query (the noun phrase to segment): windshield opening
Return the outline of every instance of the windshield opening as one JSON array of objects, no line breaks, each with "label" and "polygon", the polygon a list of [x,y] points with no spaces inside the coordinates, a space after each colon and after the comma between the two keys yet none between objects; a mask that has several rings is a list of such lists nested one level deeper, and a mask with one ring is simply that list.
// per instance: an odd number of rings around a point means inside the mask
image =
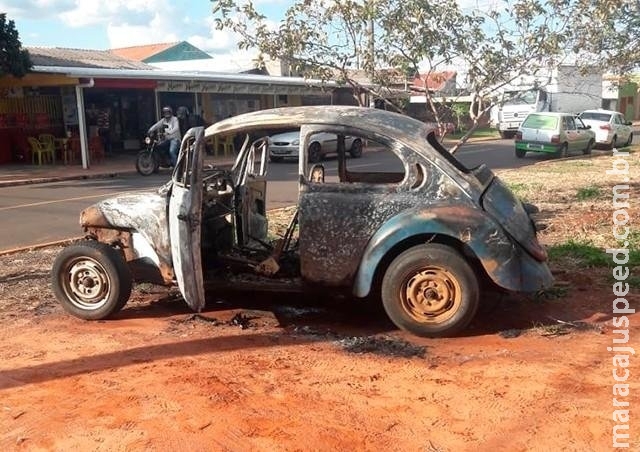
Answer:
[{"label": "windshield opening", "polygon": [[532,90],[518,91],[509,91],[505,92],[504,97],[504,105],[534,105],[537,101],[537,89],[530,89]]}]

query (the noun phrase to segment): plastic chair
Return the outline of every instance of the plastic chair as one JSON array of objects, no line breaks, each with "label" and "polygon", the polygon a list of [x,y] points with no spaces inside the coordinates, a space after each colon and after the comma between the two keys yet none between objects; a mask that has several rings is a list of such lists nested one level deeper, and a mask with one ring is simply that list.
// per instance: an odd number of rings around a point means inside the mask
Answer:
[{"label": "plastic chair", "polygon": [[37,139],[33,137],[27,137],[27,139],[31,148],[32,164],[35,164],[36,156],[38,161],[38,165],[42,165],[43,161],[46,163],[51,162],[49,163],[55,164],[55,154],[53,148],[49,147],[42,143]]},{"label": "plastic chair", "polygon": [[235,148],[233,144],[233,135],[228,135],[225,137],[215,137],[214,147],[216,155],[220,155],[224,156],[233,155],[235,154]]},{"label": "plastic chair", "polygon": [[51,134],[39,134],[38,139],[46,148],[51,149],[54,153],[56,152],[56,148],[55,137]]},{"label": "plastic chair", "polygon": [[90,162],[101,163],[104,161],[104,148],[102,140],[100,136],[95,136],[90,138],[89,143]]}]

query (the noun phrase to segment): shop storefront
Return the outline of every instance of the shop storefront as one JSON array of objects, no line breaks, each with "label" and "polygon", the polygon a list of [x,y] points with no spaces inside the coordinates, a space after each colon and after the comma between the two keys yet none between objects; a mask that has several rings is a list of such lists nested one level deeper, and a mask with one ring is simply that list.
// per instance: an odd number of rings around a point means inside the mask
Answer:
[{"label": "shop storefront", "polygon": [[62,101],[62,93],[66,85],[79,83],[77,79],[43,74],[30,74],[21,79],[7,77],[0,79],[0,164],[29,161],[31,156],[28,138],[48,134],[56,136],[65,136],[64,115]]}]

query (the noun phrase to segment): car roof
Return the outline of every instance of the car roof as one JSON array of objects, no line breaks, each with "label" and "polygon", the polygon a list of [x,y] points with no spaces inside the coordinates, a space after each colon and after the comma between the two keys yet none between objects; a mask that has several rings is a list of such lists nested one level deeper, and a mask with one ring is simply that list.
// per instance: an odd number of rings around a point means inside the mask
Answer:
[{"label": "car roof", "polygon": [[553,117],[561,117],[568,116],[572,117],[576,116],[570,113],[552,112],[532,112],[527,116],[532,115],[546,116]]},{"label": "car roof", "polygon": [[620,112],[616,111],[601,109],[591,109],[589,110],[585,110],[581,113],[594,113],[613,114],[621,114]]},{"label": "car roof", "polygon": [[375,108],[344,106],[337,106],[317,106],[289,107],[261,110],[243,114],[222,120],[206,128],[206,136],[222,133],[231,133],[254,129],[267,128],[292,128],[304,125],[313,125],[340,126],[377,132],[408,144],[413,141],[417,142],[424,139],[435,128],[408,116]]}]

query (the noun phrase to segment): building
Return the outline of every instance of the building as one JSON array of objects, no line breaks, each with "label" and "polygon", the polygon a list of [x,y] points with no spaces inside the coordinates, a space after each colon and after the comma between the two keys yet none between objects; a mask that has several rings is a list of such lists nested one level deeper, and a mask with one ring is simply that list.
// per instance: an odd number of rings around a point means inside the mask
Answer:
[{"label": "building", "polygon": [[335,83],[304,79],[299,77],[285,77],[254,74],[231,74],[197,71],[173,71],[161,70],[143,62],[129,60],[109,51],[51,48],[29,48],[34,65],[31,73],[22,79],[7,77],[0,79],[0,86],[4,94],[0,101],[0,148],[4,149],[0,162],[28,160],[29,148],[26,138],[45,132],[61,137],[71,134],[80,138],[83,167],[90,166],[89,143],[97,137],[103,138],[104,146],[115,153],[138,150],[149,126],[158,119],[161,106],[168,105],[173,107],[186,106],[194,114],[200,114],[206,123],[253,110],[283,106],[334,104],[334,89],[338,88]]}]

